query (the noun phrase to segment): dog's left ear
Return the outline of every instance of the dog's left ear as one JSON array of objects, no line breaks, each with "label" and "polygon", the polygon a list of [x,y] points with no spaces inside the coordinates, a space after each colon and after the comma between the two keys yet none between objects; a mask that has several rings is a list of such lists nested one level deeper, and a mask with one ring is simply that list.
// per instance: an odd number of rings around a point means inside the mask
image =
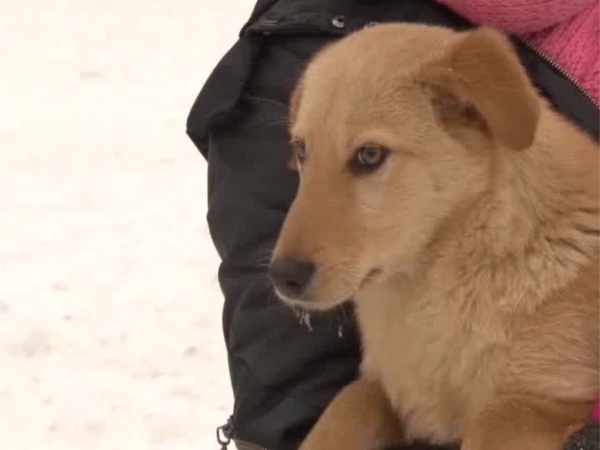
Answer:
[{"label": "dog's left ear", "polygon": [[424,67],[420,75],[420,81],[433,92],[434,107],[444,109],[442,115],[459,114],[466,111],[477,114],[496,141],[514,150],[523,150],[533,145],[540,114],[540,101],[535,90],[508,39],[499,32],[486,26],[472,31],[463,33],[450,45],[446,55],[441,59]]}]

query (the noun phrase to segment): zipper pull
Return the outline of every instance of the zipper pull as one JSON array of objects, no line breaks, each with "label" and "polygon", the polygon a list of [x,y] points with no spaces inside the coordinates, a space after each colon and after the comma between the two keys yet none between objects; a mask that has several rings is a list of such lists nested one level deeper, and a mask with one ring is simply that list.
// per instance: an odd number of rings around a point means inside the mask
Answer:
[{"label": "zipper pull", "polygon": [[220,450],[227,450],[233,436],[233,424],[232,420],[233,416],[230,416],[228,419],[226,424],[221,426],[216,429],[216,433],[217,441],[221,447]]}]

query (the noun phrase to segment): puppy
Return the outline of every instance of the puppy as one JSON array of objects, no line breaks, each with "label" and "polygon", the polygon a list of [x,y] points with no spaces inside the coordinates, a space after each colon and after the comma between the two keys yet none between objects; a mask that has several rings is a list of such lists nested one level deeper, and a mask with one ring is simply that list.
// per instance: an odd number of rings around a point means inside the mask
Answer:
[{"label": "puppy", "polygon": [[269,273],[277,293],[286,303],[309,310],[324,310],[354,300],[364,348],[360,379],[348,386],[333,400],[305,441],[300,450],[364,450],[421,440],[437,443],[459,443],[461,450],[559,450],[568,435],[583,425],[599,389],[599,149],[591,139],[551,109],[533,87],[506,37],[488,27],[462,32],[422,25],[392,24],[364,29],[327,47],[308,65],[291,101],[291,140],[301,185],[278,238]]}]

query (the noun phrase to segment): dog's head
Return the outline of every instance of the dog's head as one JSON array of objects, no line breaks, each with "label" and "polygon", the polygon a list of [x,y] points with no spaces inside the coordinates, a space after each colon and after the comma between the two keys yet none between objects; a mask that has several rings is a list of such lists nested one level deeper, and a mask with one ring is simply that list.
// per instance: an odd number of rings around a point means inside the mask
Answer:
[{"label": "dog's head", "polygon": [[395,273],[412,270],[416,260],[448,217],[489,189],[493,179],[492,168],[499,153],[523,150],[532,145],[539,117],[540,101],[506,38],[497,32],[486,28],[460,33],[441,28],[415,25],[381,25],[358,32],[326,48],[309,64],[292,98],[290,130],[294,164],[300,175],[300,188],[282,229],[270,266],[270,275],[280,298],[315,309],[331,307],[352,297],[368,284]]}]

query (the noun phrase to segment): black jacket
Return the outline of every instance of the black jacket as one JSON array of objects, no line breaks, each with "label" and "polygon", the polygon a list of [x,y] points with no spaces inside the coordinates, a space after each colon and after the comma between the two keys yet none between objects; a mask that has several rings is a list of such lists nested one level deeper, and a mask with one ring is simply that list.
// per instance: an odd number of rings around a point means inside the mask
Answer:
[{"label": "black jacket", "polygon": [[[372,22],[419,22],[462,28],[471,26],[445,8],[427,0],[259,0],[249,21],[242,29],[239,39],[214,70],[194,103],[187,122],[187,132],[208,162],[208,223],[214,244],[222,259],[218,277],[225,297],[223,324],[235,404],[231,423],[223,432],[233,437],[242,449],[247,442],[271,450],[294,450],[321,412],[340,387],[355,377],[360,354],[356,329],[349,309],[311,318],[309,323],[275,300],[265,276],[266,263],[297,186],[297,175],[285,169],[288,150],[286,131],[287,103],[294,84],[311,55],[326,43]],[[599,132],[599,109],[573,83],[535,52],[515,40],[518,51],[534,83],[559,111],[597,139]]]}]

